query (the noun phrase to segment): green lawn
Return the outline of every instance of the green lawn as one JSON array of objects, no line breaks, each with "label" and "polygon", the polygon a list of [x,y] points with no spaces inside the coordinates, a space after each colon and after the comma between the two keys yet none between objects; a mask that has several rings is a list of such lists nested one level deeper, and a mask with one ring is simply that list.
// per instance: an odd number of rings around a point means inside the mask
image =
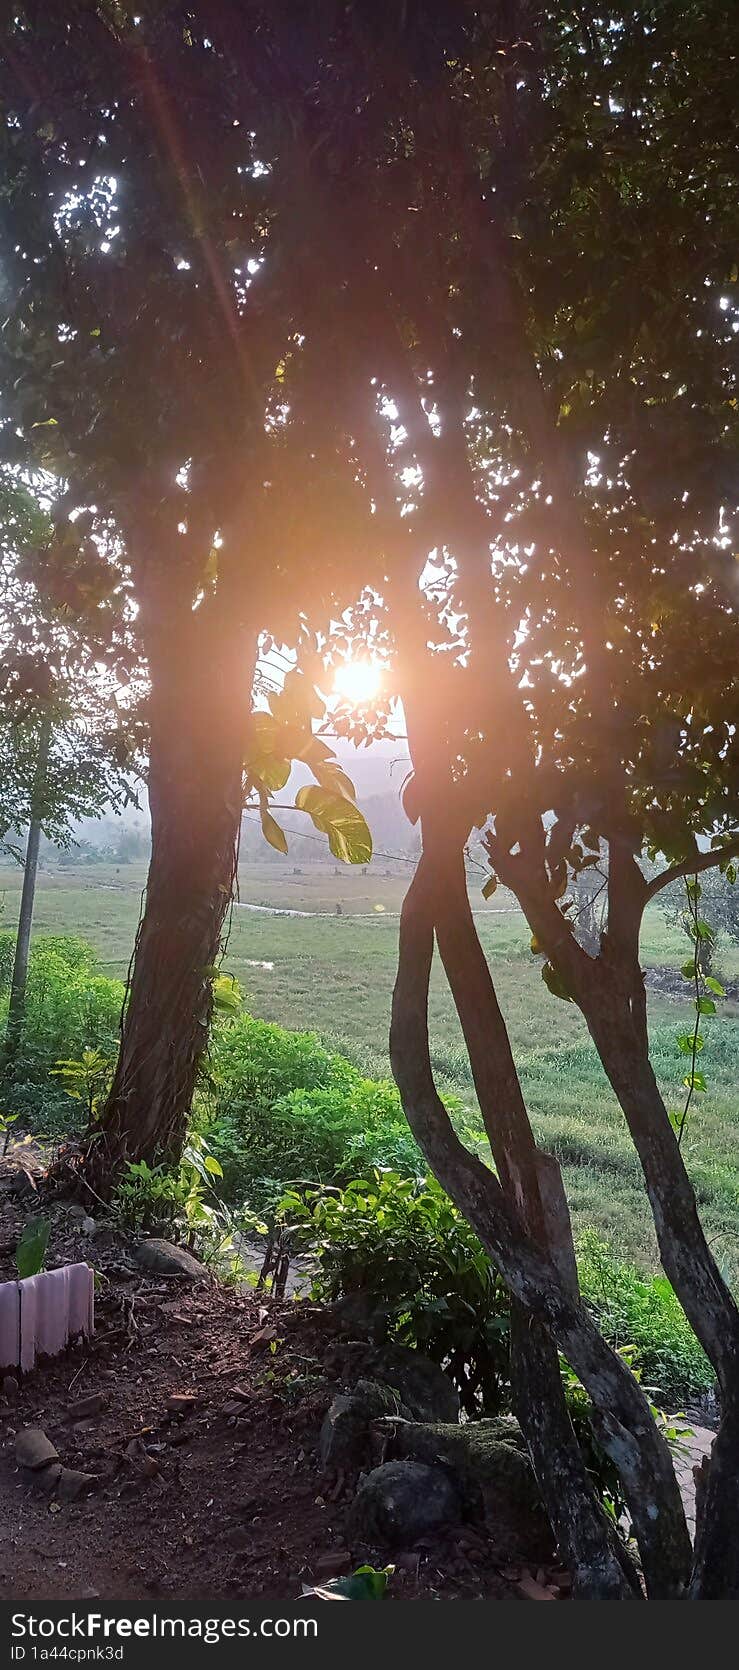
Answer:
[{"label": "green lawn", "polygon": [[[367,873],[319,868],[296,873],[288,862],[242,868],[239,889],[243,902],[321,913],[317,916],[271,916],[235,906],[225,966],[240,978],[254,1014],[296,1029],[313,1028],[374,1077],[388,1074],[387,1029],[396,951],[397,917],[406,877],[374,865]],[[657,1263],[653,1231],[629,1138],[578,1011],[547,994],[522,916],[500,889],[487,907],[479,900],[479,927],[507,1019],[527,1098],[540,1138],[563,1161],[575,1222],[596,1224],[623,1255],[650,1265]],[[704,1066],[710,1092],[696,1103],[684,1140],[686,1157],[697,1186],[704,1219],[719,1256],[733,1277],[739,1274],[739,1168],[736,1161],[739,1006],[727,1003],[705,1026]],[[76,933],[95,945],[106,973],[125,975],[137,923],[145,868],[133,865],[43,871],[38,888],[35,932]],[[433,1059],[440,1087],[475,1105],[469,1069],[450,1001],[439,970],[435,972],[431,1007]],[[688,999],[654,997],[649,1001],[654,1063],[671,1106],[679,1106],[683,1065],[673,1041],[693,1016]],[[687,944],[654,910],[646,919],[643,949],[644,964],[680,966]],[[17,912],[21,871],[0,869],[1,926],[13,926]],[[734,948],[719,958],[723,973],[735,979],[739,974],[739,952]]]}]

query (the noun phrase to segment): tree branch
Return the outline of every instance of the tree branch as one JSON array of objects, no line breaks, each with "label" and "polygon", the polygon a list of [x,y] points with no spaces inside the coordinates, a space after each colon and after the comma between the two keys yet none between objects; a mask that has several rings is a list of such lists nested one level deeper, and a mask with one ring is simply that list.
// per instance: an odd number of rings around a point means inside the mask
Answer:
[{"label": "tree branch", "polygon": [[727,858],[739,858],[739,835],[722,846],[705,852],[700,852],[697,848],[694,854],[683,861],[670,867],[654,878],[646,886],[645,904],[651,901],[661,891],[673,882],[686,876],[702,872],[714,867]]}]

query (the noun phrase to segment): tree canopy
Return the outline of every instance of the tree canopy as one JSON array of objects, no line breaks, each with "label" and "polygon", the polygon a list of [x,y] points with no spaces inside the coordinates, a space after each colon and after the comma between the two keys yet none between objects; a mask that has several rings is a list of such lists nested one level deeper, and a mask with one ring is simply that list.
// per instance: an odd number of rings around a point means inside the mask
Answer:
[{"label": "tree canopy", "polygon": [[[236,0],[136,5],[80,0],[53,11],[29,0],[4,27],[1,224],[8,252],[0,359],[8,405],[1,436],[10,468],[39,464],[63,478],[72,533],[94,539],[102,562],[129,565],[151,677],[152,866],[119,1065],[98,1148],[108,1166],[130,1152],[172,1153],[180,1143],[210,1012],[210,984],[234,868],[244,785],[257,794],[268,839],[282,843],[269,803],[301,756],[317,778],[301,803],[342,858],[363,850],[351,786],[314,730],[331,619],[364,636],[376,616],[405,710],[414,772],[404,799],[424,846],[403,914],[392,1036],[393,1063],[409,1121],[438,1177],[475,1227],[514,1295],[514,1375],[522,1424],[553,1523],[583,1594],[637,1593],[637,1574],[599,1509],[565,1403],[557,1352],[561,1348],[589,1395],[594,1429],[622,1478],[649,1596],[738,1594],[739,1314],[705,1237],[677,1132],[652,1071],[638,935],[645,906],[671,879],[729,862],[739,845],[735,563],[739,202],[733,139],[736,25],[719,0],[612,5],[603,16],[553,0],[308,3],[301,7]],[[463,850],[473,828],[483,831],[492,870],[520,899],[551,996],[578,1004],[622,1109],[644,1173],[664,1267],[719,1378],[724,1414],[692,1550],[667,1445],[628,1366],[605,1345],[578,1293],[567,1203],[557,1160],[539,1149],[467,896]],[[495,1170],[463,1147],[434,1088],[428,1034],[428,980],[436,944],[458,1009]],[[580,944],[573,920],[573,878],[605,859],[608,905],[598,945]],[[250,712],[254,667],[265,632],[296,648],[298,662],[266,712]],[[698,1014],[706,1002],[696,944],[693,966]]]}]

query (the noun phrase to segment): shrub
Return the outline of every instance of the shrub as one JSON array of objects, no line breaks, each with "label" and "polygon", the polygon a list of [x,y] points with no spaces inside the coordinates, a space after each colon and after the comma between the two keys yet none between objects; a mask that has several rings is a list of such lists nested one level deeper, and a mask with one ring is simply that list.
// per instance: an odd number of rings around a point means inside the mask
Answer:
[{"label": "shrub", "polygon": [[277,1199],[289,1181],[346,1182],[367,1165],[389,1165],[406,1175],[418,1175],[422,1169],[420,1155],[404,1118],[395,1086],[388,1082],[367,1079],[342,1056],[325,1048],[314,1034],[293,1034],[279,1027],[244,1016],[216,1030],[211,1056],[210,1107],[204,1122],[209,1141],[223,1168],[225,1197],[233,1201],[247,1197],[263,1204]]},{"label": "shrub", "polygon": [[579,1239],[578,1264],[582,1292],[606,1338],[616,1347],[632,1346],[645,1383],[669,1406],[702,1394],[714,1386],[714,1377],[709,1363],[691,1329],[671,1284],[664,1276],[645,1277],[613,1255],[594,1230],[586,1230]]},{"label": "shrub", "polygon": [[352,1183],[341,1193],[309,1192],[305,1197],[289,1192],[281,1204],[281,1214],[316,1255],[319,1267],[314,1296],[326,1299],[362,1293],[380,1312],[390,1335],[409,1346],[422,1348],[432,1359],[444,1365],[458,1389],[463,1410],[470,1416],[496,1414],[509,1405],[509,1308],[507,1292],[467,1221],[461,1216],[433,1177],[420,1180],[376,1172]]},{"label": "shrub", "polygon": [[123,1226],[138,1231],[162,1233],[176,1240],[183,1240],[207,1263],[213,1265],[221,1279],[242,1283],[249,1279],[249,1273],[242,1260],[241,1251],[244,1238],[267,1232],[267,1226],[248,1210],[232,1213],[219,1194],[221,1168],[203,1138],[192,1132],[178,1164],[175,1168],[160,1164],[151,1167],[146,1161],[129,1162],[117,1183],[112,1204]]},{"label": "shrub", "polygon": [[[390,1334],[409,1344],[421,1347],[451,1372],[467,1414],[496,1413],[510,1402],[508,1356],[509,1306],[507,1293],[477,1238],[433,1178],[418,1179],[374,1172],[338,1191],[288,1192],[281,1203],[280,1214],[318,1258],[315,1297],[330,1299],[358,1293],[385,1318]],[[665,1277],[642,1278],[634,1269],[614,1258],[592,1230],[582,1236],[579,1253],[580,1286],[607,1340],[624,1355],[657,1401],[672,1407],[713,1387],[712,1371]],[[566,1385],[575,1379],[565,1371]]]},{"label": "shrub", "polygon": [[[86,1050],[111,1056],[117,1048],[119,1019],[124,992],[122,984],[99,974],[94,950],[79,939],[50,936],[37,938],[31,946],[25,1014],[20,1048],[2,1082],[2,1112],[17,1115],[37,1129],[53,1134],[80,1124],[80,1110],[65,1092],[63,1081],[52,1073],[59,1059],[82,1058]],[[6,1025],[8,972],[5,992],[0,998],[0,1031]],[[0,945],[0,979],[7,961],[5,945]],[[9,961],[12,965],[12,935],[1,937],[11,941]]]}]

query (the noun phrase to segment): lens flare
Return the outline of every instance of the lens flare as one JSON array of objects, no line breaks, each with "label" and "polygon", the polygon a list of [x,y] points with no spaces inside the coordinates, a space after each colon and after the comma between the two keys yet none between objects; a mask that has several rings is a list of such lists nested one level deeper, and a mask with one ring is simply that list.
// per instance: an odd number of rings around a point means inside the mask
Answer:
[{"label": "lens flare", "polygon": [[336,669],[334,676],[334,690],[336,694],[353,705],[360,706],[376,699],[380,692],[382,681],[381,669],[375,664],[366,660],[357,661],[347,660]]}]

